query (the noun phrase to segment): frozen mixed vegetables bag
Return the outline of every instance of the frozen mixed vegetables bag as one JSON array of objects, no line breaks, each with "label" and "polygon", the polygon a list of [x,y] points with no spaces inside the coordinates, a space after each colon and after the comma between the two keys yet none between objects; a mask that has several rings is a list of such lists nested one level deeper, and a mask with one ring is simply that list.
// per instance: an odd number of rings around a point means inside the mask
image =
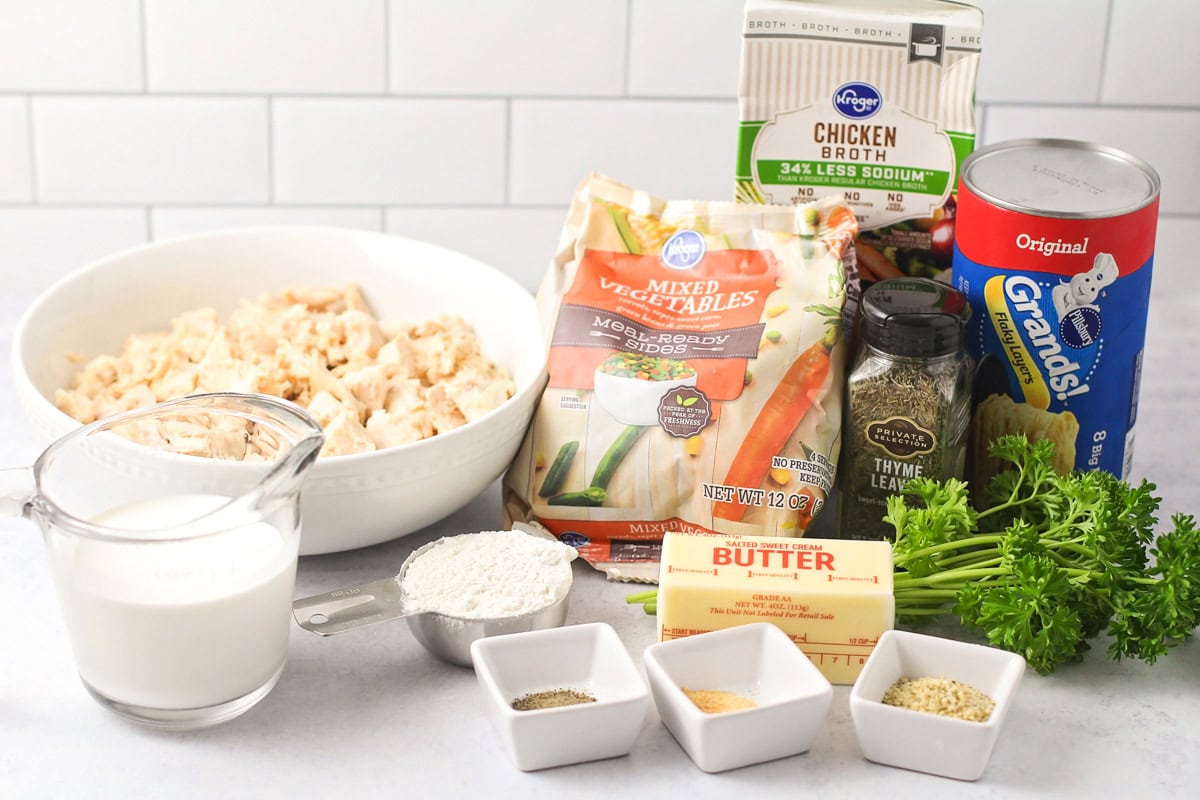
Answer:
[{"label": "frozen mixed vegetables bag", "polygon": [[613,579],[656,580],[662,535],[669,530],[799,537],[822,507],[833,484],[839,448],[846,322],[852,315],[846,265],[853,262],[854,215],[837,196],[798,206],[664,201],[597,175],[583,182],[569,210],[559,251],[537,295],[547,343],[549,382],[524,441],[503,482],[507,521],[538,521]]}]

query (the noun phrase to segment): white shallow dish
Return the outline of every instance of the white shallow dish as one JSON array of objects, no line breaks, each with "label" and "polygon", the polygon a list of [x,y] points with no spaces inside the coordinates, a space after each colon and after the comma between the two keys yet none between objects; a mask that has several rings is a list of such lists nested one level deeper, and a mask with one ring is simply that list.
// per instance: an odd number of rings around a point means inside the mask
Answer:
[{"label": "white shallow dish", "polygon": [[664,395],[682,387],[694,387],[697,382],[696,374],[675,380],[653,381],[627,377],[620,377],[597,371],[594,375],[594,387],[595,397],[602,407],[615,419],[623,424],[651,426],[659,424],[659,405]]},{"label": "white shallow dish", "polygon": [[[803,753],[810,748],[827,714],[833,692],[831,684],[781,629],[771,623],[753,623],[650,645],[643,654],[654,699],[662,721],[693,762],[705,772],[718,772]],[[702,712],[682,689],[727,691],[754,700],[757,707],[717,713]]]},{"label": "white shallow dish", "polygon": [[[864,757],[874,762],[966,781],[976,781],[984,772],[1024,672],[1026,664],[1021,656],[999,649],[893,629],[883,634],[850,693],[850,710]],[[882,704],[884,692],[902,678],[914,679],[923,677],[946,677],[972,686],[995,700],[995,708],[987,722],[969,721]]]},{"label": "white shallow dish", "polygon": [[[644,723],[650,697],[644,681],[613,627],[600,622],[478,639],[470,645],[475,669],[487,711],[517,769],[528,771],[619,756],[629,753]],[[528,694],[558,689],[582,690],[596,698],[596,702],[536,710],[515,711],[511,702]]]},{"label": "white shallow dish", "polygon": [[348,550],[387,541],[432,524],[472,500],[503,472],[519,445],[545,381],[544,349],[533,297],[516,282],[479,261],[435,245],[383,234],[330,228],[280,227],[217,232],[135,247],[86,266],[53,285],[25,312],[15,332],[12,355],[16,392],[32,426],[47,445],[79,425],[52,404],[55,389],[66,387],[80,366],[68,353],[88,359],[101,354],[117,354],[128,335],[167,329],[172,318],[194,308],[213,307],[223,321],[242,299],[301,286],[358,284],[376,315],[384,321],[422,322],[448,312],[459,314],[473,326],[486,355],[511,373],[517,388],[515,396],[482,418],[453,431],[417,442],[370,453],[319,459],[304,486],[302,555]]}]

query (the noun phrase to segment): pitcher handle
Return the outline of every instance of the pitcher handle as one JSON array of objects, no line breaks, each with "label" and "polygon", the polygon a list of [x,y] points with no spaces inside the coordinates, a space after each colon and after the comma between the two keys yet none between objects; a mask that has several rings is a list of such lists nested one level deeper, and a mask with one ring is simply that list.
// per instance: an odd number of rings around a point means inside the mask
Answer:
[{"label": "pitcher handle", "polygon": [[31,503],[36,495],[36,483],[32,466],[13,468],[0,469],[0,518],[19,517],[26,516]]}]

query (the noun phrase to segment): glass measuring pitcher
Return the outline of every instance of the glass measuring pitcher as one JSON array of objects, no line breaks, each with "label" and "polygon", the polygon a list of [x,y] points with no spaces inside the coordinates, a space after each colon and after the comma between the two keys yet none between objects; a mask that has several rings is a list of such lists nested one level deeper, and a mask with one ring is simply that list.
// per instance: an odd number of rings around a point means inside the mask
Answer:
[{"label": "glass measuring pitcher", "polygon": [[30,468],[0,470],[0,516],[25,515],[40,525],[78,672],[86,688],[101,703],[121,715],[150,725],[179,729],[203,727],[235,718],[266,696],[278,680],[286,659],[300,532],[299,499],[302,480],[324,442],[321,429],[307,412],[289,403],[260,395],[224,393],[192,396],[109,417],[72,432],[49,447]]}]

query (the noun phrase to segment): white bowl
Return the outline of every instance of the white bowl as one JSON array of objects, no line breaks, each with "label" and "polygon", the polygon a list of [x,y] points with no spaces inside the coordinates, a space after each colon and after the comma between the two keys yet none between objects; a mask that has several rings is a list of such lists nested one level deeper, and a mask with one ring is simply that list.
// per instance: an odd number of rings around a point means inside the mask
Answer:
[{"label": "white bowl", "polygon": [[533,297],[516,282],[479,261],[435,245],[383,234],[328,228],[282,227],[217,232],[132,248],[84,267],[50,287],[24,314],[15,333],[12,358],[17,395],[32,425],[47,444],[80,425],[51,402],[56,389],[67,387],[80,364],[67,359],[70,353],[89,359],[103,353],[116,354],[128,335],[166,329],[174,315],[211,305],[224,320],[241,300],[298,286],[359,284],[377,316],[386,321],[423,321],[445,313],[458,313],[475,328],[486,356],[511,372],[517,393],[497,409],[458,429],[425,440],[369,453],[319,459],[304,486],[302,555],[348,550],[387,541],[427,526],[471,501],[502,473],[517,450],[545,382],[544,349]]},{"label": "white bowl", "polygon": [[697,377],[695,373],[685,378],[661,381],[646,380],[630,377],[620,377],[597,371],[594,375],[594,391],[596,400],[612,417],[622,424],[650,426],[659,424],[659,405],[663,396],[681,387],[697,385]]},{"label": "white bowl", "polygon": [[[613,628],[601,622],[478,639],[471,644],[474,666],[484,697],[486,709],[517,768],[527,771],[620,756],[630,751],[644,723],[650,697],[644,681]],[[596,702],[519,712],[511,707],[514,700],[529,694],[560,689],[582,691],[594,697]]]},{"label": "white bowl", "polygon": [[[651,645],[643,655],[655,702],[662,721],[695,764],[705,772],[717,772],[803,753],[810,748],[828,712],[833,693],[831,684],[781,629],[771,623],[753,623]],[[683,689],[727,691],[754,700],[756,707],[717,713],[705,713],[684,693]]]},{"label": "white bowl", "polygon": [[[976,781],[984,772],[1026,666],[1023,657],[1000,649],[895,630],[883,634],[850,693],[850,710],[864,756],[873,762],[963,780]],[[995,700],[995,707],[987,722],[976,722],[882,704],[885,691],[902,678],[912,679],[943,676],[972,686]]]}]

